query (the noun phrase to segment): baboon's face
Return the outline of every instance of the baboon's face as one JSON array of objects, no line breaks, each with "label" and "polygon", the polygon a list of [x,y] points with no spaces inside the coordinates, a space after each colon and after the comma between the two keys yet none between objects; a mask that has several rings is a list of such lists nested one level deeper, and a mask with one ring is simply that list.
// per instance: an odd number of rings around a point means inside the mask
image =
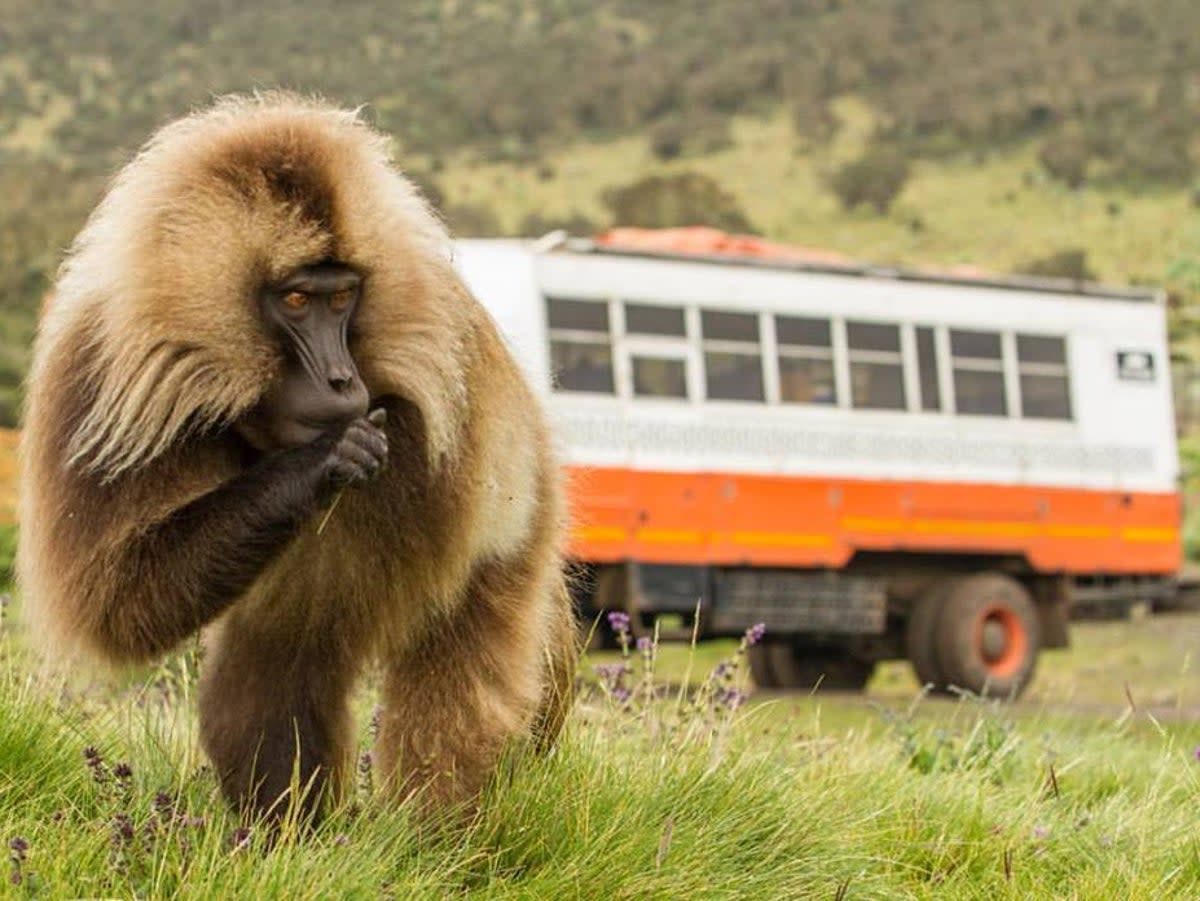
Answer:
[{"label": "baboon's face", "polygon": [[285,363],[283,373],[242,427],[243,435],[262,450],[306,444],[325,432],[366,414],[370,398],[348,347],[348,333],[360,296],[362,278],[349,267],[334,262],[300,268],[278,283],[265,287],[258,300],[264,325],[281,347]]}]

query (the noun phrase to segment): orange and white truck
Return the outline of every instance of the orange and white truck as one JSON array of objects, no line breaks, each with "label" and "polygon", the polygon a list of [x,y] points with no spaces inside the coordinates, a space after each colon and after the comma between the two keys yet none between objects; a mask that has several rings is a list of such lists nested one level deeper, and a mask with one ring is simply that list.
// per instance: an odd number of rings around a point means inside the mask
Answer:
[{"label": "orange and white truck", "polygon": [[454,249],[461,273],[497,321],[545,399],[560,432],[573,506],[570,555],[578,565],[577,603],[588,618],[605,609],[627,611],[636,630],[663,623],[675,635],[736,636],[753,623],[765,622],[767,639],[751,650],[752,671],[760,686],[862,687],[878,660],[907,657],[924,683],[1011,696],[1029,683],[1040,649],[1066,646],[1071,603],[1162,597],[1172,592],[1181,562],[1180,504],[1164,304],[1157,293],[1039,279],[873,267],[819,253],[698,229],[664,231],[615,230],[591,239],[463,240]]}]

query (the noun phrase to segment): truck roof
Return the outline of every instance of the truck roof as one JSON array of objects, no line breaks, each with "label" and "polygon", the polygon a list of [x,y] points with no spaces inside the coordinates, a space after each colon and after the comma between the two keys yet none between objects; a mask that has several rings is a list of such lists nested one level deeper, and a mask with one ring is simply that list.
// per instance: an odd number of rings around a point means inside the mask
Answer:
[{"label": "truck roof", "polygon": [[553,232],[535,242],[535,248],[542,252],[576,252],[766,268],[861,277],[879,278],[1049,293],[1137,302],[1162,303],[1165,297],[1160,289],[1114,286],[1066,278],[996,274],[974,267],[929,268],[882,265],[858,261],[834,251],[773,242],[754,236],[730,234],[716,229],[701,227],[658,229],[626,228],[612,228],[589,238],[570,237],[564,232]]}]

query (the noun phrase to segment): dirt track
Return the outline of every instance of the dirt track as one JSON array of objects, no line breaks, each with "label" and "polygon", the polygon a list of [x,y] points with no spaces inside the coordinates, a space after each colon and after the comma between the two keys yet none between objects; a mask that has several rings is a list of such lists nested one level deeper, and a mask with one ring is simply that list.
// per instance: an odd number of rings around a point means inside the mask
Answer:
[{"label": "dirt track", "polygon": [[[1081,622],[1072,623],[1070,649],[1043,652],[1033,682],[1024,696],[1013,704],[1015,711],[1067,713],[1115,719],[1126,716],[1152,717],[1161,722],[1200,722],[1200,612],[1158,614],[1125,621]],[[918,686],[908,664],[895,660],[880,666],[865,695],[838,695],[839,700],[864,704],[885,703],[889,706],[911,700]],[[956,699],[928,698],[925,703],[939,705],[956,704]]]}]

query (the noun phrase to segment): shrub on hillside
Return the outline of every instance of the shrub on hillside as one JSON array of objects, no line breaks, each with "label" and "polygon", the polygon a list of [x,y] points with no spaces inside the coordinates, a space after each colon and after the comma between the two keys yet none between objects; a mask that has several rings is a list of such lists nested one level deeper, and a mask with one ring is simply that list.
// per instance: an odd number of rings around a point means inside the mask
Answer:
[{"label": "shrub on hillside", "polygon": [[729,118],[700,111],[689,111],[678,115],[672,115],[662,120],[651,129],[649,137],[652,153],[659,159],[665,161],[684,156],[716,153],[732,145]]},{"label": "shrub on hillside", "polygon": [[831,177],[831,185],[845,209],[850,210],[864,204],[872,206],[881,215],[885,215],[908,180],[910,168],[906,157],[896,148],[884,145],[875,145],[867,150],[861,157],[839,168]]},{"label": "shrub on hillside", "polygon": [[701,173],[690,172],[673,175],[648,176],[626,186],[610,189],[604,193],[603,200],[610,211],[613,225],[652,228],[701,225],[739,233],[750,233],[756,231],[733,196],[710,177]]},{"label": "shrub on hillside", "polygon": [[1087,281],[1095,280],[1098,276],[1088,265],[1086,249],[1078,248],[1064,248],[1049,255],[1031,260],[1019,267],[1016,271],[1022,274]]},{"label": "shrub on hillside", "polygon": [[1038,157],[1040,164],[1051,177],[1062,182],[1072,189],[1078,189],[1086,182],[1089,157],[1088,145],[1082,135],[1073,131],[1069,131],[1049,137],[1040,147]]},{"label": "shrub on hillside", "polygon": [[668,161],[682,155],[685,141],[685,135],[682,121],[678,118],[669,118],[660,122],[650,130],[649,137],[651,151],[656,158],[662,161]]}]

